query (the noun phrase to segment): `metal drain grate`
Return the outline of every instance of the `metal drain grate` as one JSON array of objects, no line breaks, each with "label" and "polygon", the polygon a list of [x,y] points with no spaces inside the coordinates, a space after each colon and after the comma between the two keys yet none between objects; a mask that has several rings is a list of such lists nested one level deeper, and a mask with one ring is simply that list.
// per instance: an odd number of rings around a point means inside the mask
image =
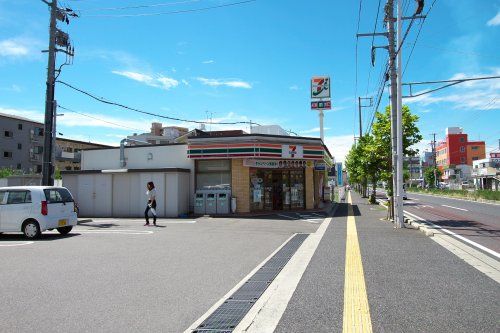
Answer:
[{"label": "metal drain grate", "polygon": [[261,296],[294,254],[308,236],[308,234],[297,234],[292,238],[272,257],[234,293],[209,316],[192,332],[195,333],[229,333],[233,331],[257,300]]}]

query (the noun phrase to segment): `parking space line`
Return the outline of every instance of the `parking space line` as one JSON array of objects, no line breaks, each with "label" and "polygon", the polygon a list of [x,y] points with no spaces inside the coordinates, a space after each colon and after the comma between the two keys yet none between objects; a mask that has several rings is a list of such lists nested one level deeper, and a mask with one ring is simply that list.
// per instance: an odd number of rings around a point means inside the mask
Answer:
[{"label": "parking space line", "polygon": [[369,307],[361,255],[354,214],[352,206],[352,199],[350,193],[348,195],[349,213],[347,219],[346,254],[345,267],[344,298],[343,321],[343,332],[372,332],[372,326]]},{"label": "parking space line", "polygon": [[31,244],[35,243],[32,241],[22,241],[24,242],[20,242],[12,244],[0,244],[0,247],[9,247],[22,246]]}]

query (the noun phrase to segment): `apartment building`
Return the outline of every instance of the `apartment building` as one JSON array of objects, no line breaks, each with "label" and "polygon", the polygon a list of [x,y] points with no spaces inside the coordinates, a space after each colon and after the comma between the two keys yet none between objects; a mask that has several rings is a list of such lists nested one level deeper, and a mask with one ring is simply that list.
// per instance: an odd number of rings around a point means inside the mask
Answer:
[{"label": "apartment building", "polygon": [[74,170],[80,170],[81,166],[81,151],[86,149],[103,148],[114,148],[111,146],[105,145],[63,138],[56,138],[55,157],[56,170],[67,170],[65,171]]},{"label": "apartment building", "polygon": [[42,170],[43,146],[44,136],[44,124],[22,117],[0,113],[0,168],[10,168],[22,171],[24,173],[40,173]]}]

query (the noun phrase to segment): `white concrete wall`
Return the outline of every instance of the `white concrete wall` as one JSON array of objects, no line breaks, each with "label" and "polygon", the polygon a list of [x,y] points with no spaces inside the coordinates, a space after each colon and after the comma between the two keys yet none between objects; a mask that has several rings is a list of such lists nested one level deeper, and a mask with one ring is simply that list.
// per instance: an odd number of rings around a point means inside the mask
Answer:
[{"label": "white concrete wall", "polygon": [[[194,160],[187,158],[187,145],[168,145],[166,146],[151,146],[129,147],[125,147],[125,156],[127,164],[125,168],[130,169],[146,169],[169,168],[182,168],[191,170],[188,184],[189,188],[190,208],[194,205],[193,199],[195,190],[194,185],[195,181]],[[120,169],[120,163],[119,158],[120,152],[119,148],[109,149],[87,150],[82,151],[81,170],[97,170]],[[147,159],[151,156],[148,154],[152,154],[152,159]]]}]

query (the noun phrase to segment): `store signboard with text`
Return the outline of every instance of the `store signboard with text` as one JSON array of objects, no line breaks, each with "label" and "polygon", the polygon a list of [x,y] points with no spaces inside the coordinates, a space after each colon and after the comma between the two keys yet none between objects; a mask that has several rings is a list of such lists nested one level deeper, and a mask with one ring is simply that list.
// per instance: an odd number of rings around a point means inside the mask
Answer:
[{"label": "store signboard with text", "polygon": [[247,167],[260,168],[268,168],[272,169],[287,168],[287,169],[292,168],[297,168],[314,167],[314,161],[300,160],[290,160],[258,159],[243,159],[243,165]]}]

